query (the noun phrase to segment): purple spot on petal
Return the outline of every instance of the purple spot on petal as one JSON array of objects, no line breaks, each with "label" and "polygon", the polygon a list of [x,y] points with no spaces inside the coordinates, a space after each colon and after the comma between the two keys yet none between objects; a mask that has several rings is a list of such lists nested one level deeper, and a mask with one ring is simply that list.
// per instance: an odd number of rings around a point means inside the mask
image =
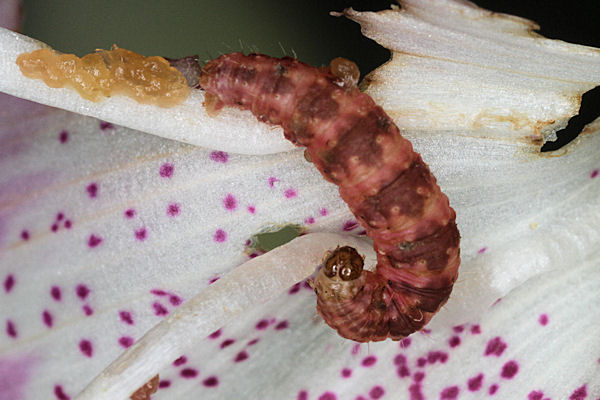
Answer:
[{"label": "purple spot on petal", "polygon": [[328,215],[328,210],[326,208],[322,208],[319,210],[319,214],[322,216],[324,216]]},{"label": "purple spot on petal", "polygon": [[90,183],[86,188],[86,190],[90,198],[96,198],[98,194],[98,184],[96,183]]},{"label": "purple spot on petal", "polygon": [[584,385],[578,388],[570,395],[569,400],[584,400],[587,396],[587,389],[586,385]]},{"label": "purple spot on petal", "polygon": [[231,194],[227,194],[223,199],[223,204],[226,210],[232,211],[236,209],[237,207],[237,201],[235,197]]},{"label": "purple spot on petal", "polygon": [[453,348],[454,348],[460,345],[461,341],[461,340],[458,336],[454,336],[450,338],[448,342],[450,347]]},{"label": "purple spot on petal", "polygon": [[135,210],[130,208],[125,211],[124,214],[127,219],[132,219],[135,215]]},{"label": "purple spot on petal", "polygon": [[267,328],[269,324],[269,321],[265,319],[264,319],[260,321],[255,325],[255,329],[259,330],[263,330]]},{"label": "purple spot on petal", "polygon": [[15,279],[13,275],[11,274],[10,274],[6,276],[6,277],[3,284],[5,292],[8,293],[11,291],[15,284]]},{"label": "purple spot on petal", "polygon": [[218,386],[219,382],[218,378],[214,376],[212,376],[207,378],[203,381],[203,385],[207,387],[214,387]]},{"label": "purple spot on petal", "polygon": [[409,338],[405,338],[400,341],[399,346],[404,349],[408,348],[411,344],[411,339]]},{"label": "purple spot on petal", "polygon": [[597,177],[599,173],[599,171],[600,170],[596,169],[591,172],[590,176],[592,179]]},{"label": "purple spot on petal", "polygon": [[168,314],[168,310],[160,303],[158,302],[154,302],[152,305],[154,312],[155,315],[158,316],[164,316]]},{"label": "purple spot on petal", "polygon": [[301,283],[299,282],[295,284],[289,289],[288,294],[292,295],[298,293],[300,289]]},{"label": "purple spot on petal", "polygon": [[[440,360],[441,364],[446,362],[448,358],[448,354],[444,352],[440,351],[432,351],[427,354],[427,361],[431,364],[433,364]],[[425,366],[423,365],[418,365],[421,366]]]},{"label": "purple spot on petal", "polygon": [[170,163],[165,163],[160,167],[159,172],[160,176],[164,178],[171,178],[173,174],[174,170],[174,165]]},{"label": "purple spot on petal", "polygon": [[494,395],[497,391],[499,387],[497,384],[493,384],[489,387],[488,392],[489,395]]},{"label": "purple spot on petal", "polygon": [[414,384],[409,387],[410,399],[411,400],[425,400],[425,398],[422,392],[421,393],[421,388],[420,384]]},{"label": "purple spot on petal", "polygon": [[169,302],[174,306],[179,306],[183,302],[181,298],[178,296],[173,294],[169,296]]},{"label": "purple spot on petal", "polygon": [[481,333],[481,329],[479,325],[473,325],[470,330],[471,334],[476,335]]},{"label": "purple spot on petal", "polygon": [[495,356],[500,357],[504,351],[507,347],[507,345],[500,337],[496,337],[488,341],[484,354],[486,356],[494,355]]},{"label": "purple spot on petal", "polygon": [[410,369],[405,365],[401,365],[397,370],[397,375],[401,378],[407,377],[410,376]]},{"label": "purple spot on petal", "polygon": [[70,229],[72,226],[72,221],[67,219],[66,221],[65,219],[64,226],[66,229]]},{"label": "purple spot on petal", "polygon": [[309,217],[304,220],[305,224],[314,224],[315,222],[315,218],[313,217]]},{"label": "purple spot on petal", "polygon": [[371,355],[364,358],[361,363],[363,367],[369,367],[373,366],[377,362],[377,358],[375,356]]},{"label": "purple spot on petal", "polygon": [[147,237],[147,232],[146,228],[142,228],[144,227],[137,229],[135,232],[135,238],[140,241],[142,241],[146,239]]},{"label": "purple spot on petal", "polygon": [[17,333],[16,327],[13,321],[9,320],[6,320],[6,332],[8,336],[12,338],[16,338],[18,334]]},{"label": "purple spot on petal", "polygon": [[226,241],[227,237],[227,235],[225,231],[221,229],[218,229],[215,233],[213,237],[214,241],[215,241],[220,243]]},{"label": "purple spot on petal", "polygon": [[488,247],[483,247],[478,250],[478,254],[482,254],[486,252],[487,248]]},{"label": "purple spot on petal", "polygon": [[58,224],[54,223],[55,224],[52,224],[51,228],[50,228],[52,232],[57,232],[58,230]]},{"label": "purple spot on petal", "polygon": [[69,138],[69,135],[67,131],[66,130],[62,130],[59,134],[59,136],[58,138],[61,144],[63,144],[67,142]]},{"label": "purple spot on petal", "polygon": [[403,354],[399,354],[395,356],[394,361],[393,361],[395,365],[400,366],[405,365],[407,360],[405,356]]},{"label": "purple spot on petal", "polygon": [[257,338],[250,340],[247,344],[248,346],[252,346],[259,342],[261,340],[258,338]]},{"label": "purple spot on petal", "polygon": [[209,156],[212,161],[221,163],[225,163],[227,162],[229,157],[228,153],[221,151],[212,151]]},{"label": "purple spot on petal", "polygon": [[416,372],[413,378],[415,382],[420,382],[424,380],[425,376],[426,375],[422,372]]},{"label": "purple spot on petal", "polygon": [[187,361],[187,357],[183,355],[173,361],[173,366],[177,367],[182,365],[186,363]]},{"label": "purple spot on petal", "polygon": [[180,214],[180,208],[179,204],[175,203],[172,203],[168,205],[167,210],[167,215],[171,217],[174,217]]},{"label": "purple spot on petal", "polygon": [[78,284],[76,287],[75,291],[77,296],[82,300],[85,300],[89,294],[90,292],[90,290],[86,285],[82,284]]},{"label": "purple spot on petal", "polygon": [[55,385],[54,388],[54,393],[57,399],[60,400],[70,400],[70,398],[64,391],[61,385]]},{"label": "purple spot on petal", "polygon": [[111,130],[115,129],[114,128],[114,126],[112,123],[104,121],[100,121],[99,126],[102,131]]},{"label": "purple spot on petal", "polygon": [[383,387],[378,385],[376,386],[375,386],[369,391],[369,395],[371,399],[376,400],[382,398],[385,393],[385,391]]},{"label": "purple spot on petal", "polygon": [[348,368],[343,368],[341,372],[341,376],[344,378],[348,378],[351,377],[352,374],[352,370]]},{"label": "purple spot on petal", "polygon": [[129,325],[133,325],[134,323],[132,315],[129,311],[119,311],[119,316],[122,322],[123,322]]},{"label": "purple spot on petal", "polygon": [[527,400],[542,400],[543,398],[543,393],[542,391],[534,390],[528,394]]},{"label": "purple spot on petal", "polygon": [[451,387],[444,388],[440,394],[440,400],[451,400],[456,399],[459,393],[459,389],[458,386],[451,386]]},{"label": "purple spot on petal", "polygon": [[251,205],[247,207],[247,211],[252,214],[253,214],[257,211],[256,210],[255,206]]},{"label": "purple spot on petal", "polygon": [[280,180],[274,177],[269,177],[268,179],[268,183],[270,187],[274,187],[274,185],[276,182],[280,182]]},{"label": "purple spot on petal", "polygon": [[297,197],[297,193],[294,188],[289,188],[285,190],[284,195],[287,198],[292,198]]},{"label": "purple spot on petal", "polygon": [[93,234],[91,234],[88,239],[87,243],[90,248],[94,248],[101,244],[103,240],[100,236]]},{"label": "purple spot on petal", "polygon": [[548,315],[546,314],[541,314],[538,319],[538,321],[542,326],[546,326],[548,324],[549,320]]},{"label": "purple spot on petal", "polygon": [[319,396],[318,400],[337,400],[337,396],[334,393],[330,392],[326,392]]},{"label": "purple spot on petal", "polygon": [[353,220],[347,220],[343,225],[342,229],[345,231],[350,231],[358,227],[358,223],[357,221],[352,219]]},{"label": "purple spot on petal", "polygon": [[79,343],[79,348],[82,353],[87,357],[92,357],[93,353],[93,347],[91,342],[87,339],[81,339]]},{"label": "purple spot on petal", "polygon": [[298,400],[308,400],[308,392],[305,390],[300,390],[302,391],[298,392],[297,399]]},{"label": "purple spot on petal", "polygon": [[275,327],[275,330],[282,330],[288,328],[289,324],[287,320],[282,320],[284,321],[280,321]]},{"label": "purple spot on petal", "polygon": [[180,376],[187,379],[194,378],[198,375],[198,371],[196,369],[192,368],[185,368],[180,371]]},{"label": "purple spot on petal", "polygon": [[83,311],[86,316],[91,316],[93,313],[93,309],[87,304],[85,304],[82,308]]},{"label": "purple spot on petal", "polygon": [[517,362],[513,360],[511,360],[504,364],[501,371],[501,377],[507,379],[511,379],[518,373],[519,367],[519,366]]},{"label": "purple spot on petal", "polygon": [[208,336],[209,339],[217,339],[220,335],[221,337],[221,331],[222,330],[218,329],[209,335]]},{"label": "purple spot on petal", "polygon": [[247,359],[248,359],[249,355],[248,354],[245,350],[243,350],[236,354],[236,355],[234,359],[234,362],[239,363],[237,362],[241,362]]},{"label": "purple spot on petal", "polygon": [[165,291],[161,289],[152,289],[151,288],[150,293],[157,296],[166,296],[168,293]]},{"label": "purple spot on petal", "polygon": [[49,328],[51,328],[53,325],[53,317],[51,313],[47,310],[44,310],[42,314],[42,319],[45,325]]},{"label": "purple spot on petal", "polygon": [[126,348],[130,347],[134,343],[134,339],[130,337],[126,336],[123,336],[118,339],[119,344],[123,347]]},{"label": "purple spot on petal", "polygon": [[484,375],[480,373],[476,376],[471,378],[467,381],[467,386],[470,391],[477,391],[481,389],[484,377]]},{"label": "purple spot on petal", "polygon": [[233,339],[226,339],[220,344],[220,348],[223,349],[235,343],[235,340]]},{"label": "purple spot on petal", "polygon": [[22,239],[26,241],[30,239],[30,235],[28,231],[26,230],[22,230],[21,235],[20,235]]},{"label": "purple spot on petal", "polygon": [[56,301],[60,301],[61,299],[61,289],[57,286],[52,286],[50,292],[52,298]]},{"label": "purple spot on petal", "polygon": [[169,380],[161,380],[159,383],[159,388],[161,388],[161,389],[170,387],[171,383]]}]

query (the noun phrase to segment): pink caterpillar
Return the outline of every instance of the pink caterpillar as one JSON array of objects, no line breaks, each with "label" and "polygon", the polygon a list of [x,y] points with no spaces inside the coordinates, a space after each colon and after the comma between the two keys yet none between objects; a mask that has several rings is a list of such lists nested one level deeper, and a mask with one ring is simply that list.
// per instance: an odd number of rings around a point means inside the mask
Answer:
[{"label": "pink caterpillar", "polygon": [[359,74],[355,63],[339,58],[333,60],[329,68],[315,68],[291,58],[276,59],[265,55],[232,53],[206,63],[200,75],[200,85],[207,93],[206,106],[213,111],[227,105],[249,110],[261,121],[282,126],[286,138],[297,145],[307,147],[306,154],[327,180],[339,186],[340,194],[374,243],[378,262],[375,272],[363,270],[363,258],[351,247],[336,248],[327,258],[314,283],[318,311],[325,321],[343,337],[361,342],[390,339],[399,340],[422,328],[448,299],[457,276],[460,262],[459,235],[455,222],[455,213],[427,167],[387,114],[367,95],[360,92],[356,86]]}]

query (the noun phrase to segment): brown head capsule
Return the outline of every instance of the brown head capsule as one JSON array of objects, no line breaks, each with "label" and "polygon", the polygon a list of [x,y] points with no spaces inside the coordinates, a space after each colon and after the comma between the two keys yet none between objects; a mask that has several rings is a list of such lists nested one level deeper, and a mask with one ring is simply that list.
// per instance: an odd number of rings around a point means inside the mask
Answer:
[{"label": "brown head capsule", "polygon": [[344,281],[348,281],[356,279],[359,277],[363,269],[364,261],[363,259],[354,248],[347,246],[340,247],[330,254],[325,261],[323,269],[324,273],[327,277],[332,278],[337,275]]},{"label": "brown head capsule", "polygon": [[347,300],[352,299],[364,284],[363,269],[364,259],[354,248],[347,246],[336,248],[333,252],[327,255],[322,267],[319,271],[315,279],[314,284],[315,290],[319,296],[333,300]]}]

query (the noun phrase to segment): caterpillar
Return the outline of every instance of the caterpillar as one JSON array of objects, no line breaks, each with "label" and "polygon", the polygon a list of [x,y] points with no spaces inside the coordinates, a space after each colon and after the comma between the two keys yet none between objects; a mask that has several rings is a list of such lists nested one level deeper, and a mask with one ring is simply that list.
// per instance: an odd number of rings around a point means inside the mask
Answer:
[{"label": "caterpillar", "polygon": [[205,105],[209,112],[215,112],[225,106],[233,106],[251,111],[261,122],[282,126],[286,138],[296,145],[306,147],[305,154],[327,180],[338,185],[340,194],[372,240],[377,254],[377,264],[374,271],[363,270],[363,258],[352,247],[342,247],[334,250],[325,260],[314,281],[318,314],[344,338],[360,342],[402,339],[424,327],[447,300],[457,278],[460,261],[459,234],[455,221],[455,213],[427,166],[383,109],[357,87],[359,73],[356,64],[341,58],[334,59],[328,67],[316,68],[289,57],[279,59],[259,54],[230,53],[207,62],[201,70],[199,81],[200,88],[206,91]]}]

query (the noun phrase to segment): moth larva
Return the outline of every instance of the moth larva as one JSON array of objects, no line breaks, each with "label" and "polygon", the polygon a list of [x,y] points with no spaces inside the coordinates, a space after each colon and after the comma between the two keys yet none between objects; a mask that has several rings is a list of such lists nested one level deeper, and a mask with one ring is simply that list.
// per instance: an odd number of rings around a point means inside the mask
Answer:
[{"label": "moth larva", "polygon": [[327,180],[339,186],[340,194],[374,243],[378,262],[375,272],[362,270],[362,257],[351,247],[337,248],[325,261],[314,282],[317,295],[317,309],[326,322],[346,338],[361,342],[389,339],[399,340],[422,328],[447,300],[457,277],[460,261],[459,234],[455,221],[455,213],[427,167],[387,114],[372,99],[357,89],[358,70],[354,63],[340,58],[334,60],[328,68],[316,68],[289,57],[278,59],[258,54],[230,53],[208,62],[200,74],[200,87],[207,92],[207,105],[212,113],[227,105],[249,110],[261,121],[282,126],[286,138],[297,145],[306,147],[307,156]]}]

